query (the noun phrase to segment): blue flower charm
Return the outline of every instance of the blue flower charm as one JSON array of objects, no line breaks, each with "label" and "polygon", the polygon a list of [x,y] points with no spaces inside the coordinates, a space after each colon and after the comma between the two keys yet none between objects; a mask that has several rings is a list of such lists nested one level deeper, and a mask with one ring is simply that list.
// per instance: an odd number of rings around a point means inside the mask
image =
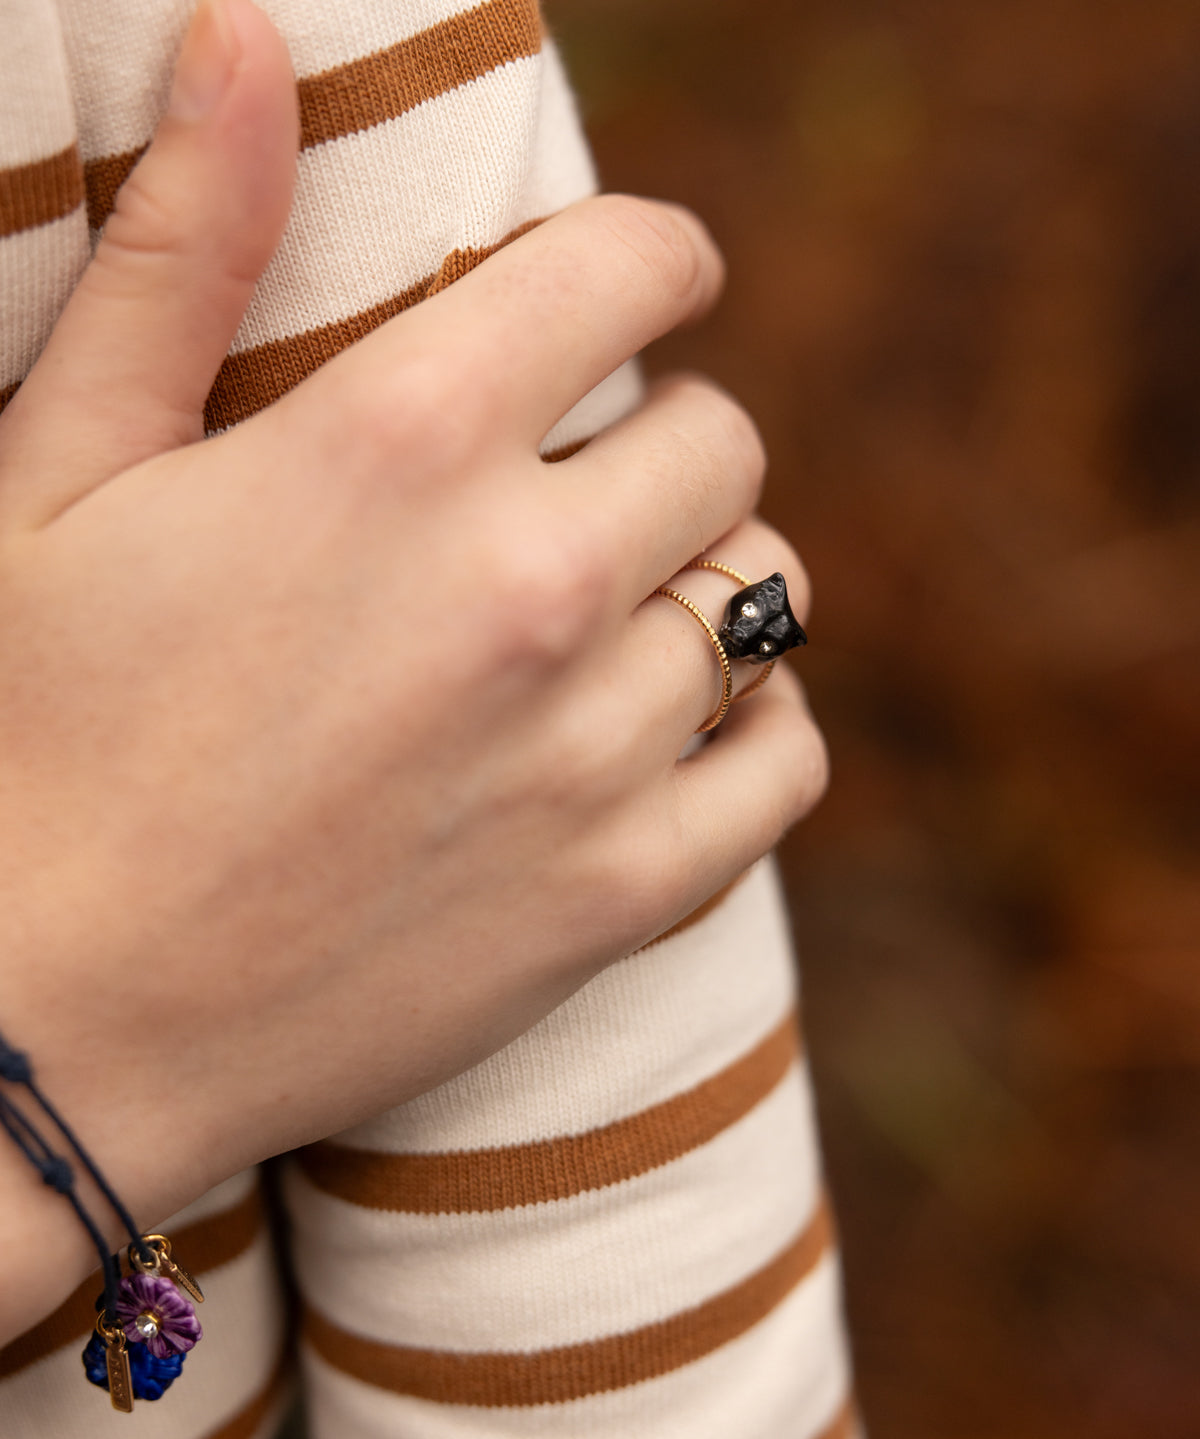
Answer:
[{"label": "blue flower charm", "polygon": [[[134,1399],[154,1400],[159,1399],[180,1374],[186,1357],[184,1353],[174,1353],[165,1358],[156,1358],[143,1343],[128,1346],[127,1352],[129,1360]],[[107,1348],[102,1338],[94,1333],[82,1355],[86,1377],[92,1383],[108,1391]]]}]

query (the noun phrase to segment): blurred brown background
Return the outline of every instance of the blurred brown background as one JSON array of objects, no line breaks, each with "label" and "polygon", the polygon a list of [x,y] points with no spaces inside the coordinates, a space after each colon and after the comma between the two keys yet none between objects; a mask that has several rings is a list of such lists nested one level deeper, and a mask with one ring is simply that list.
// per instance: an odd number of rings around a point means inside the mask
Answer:
[{"label": "blurred brown background", "polygon": [[774,462],[766,513],[799,541],[816,583],[811,644],[799,662],[831,744],[836,782],[820,812],[789,840],[785,855],[805,969],[807,1019],[845,1253],[861,1402],[874,1439],[1190,1439],[1200,1435],[1200,802],[1196,755],[1200,700],[1200,4],[1187,0],[547,0],[578,87],[607,186],[683,198],[707,217],[731,260],[729,295],[714,323],[659,346],[650,366],[698,365],[731,386],[760,419]]}]

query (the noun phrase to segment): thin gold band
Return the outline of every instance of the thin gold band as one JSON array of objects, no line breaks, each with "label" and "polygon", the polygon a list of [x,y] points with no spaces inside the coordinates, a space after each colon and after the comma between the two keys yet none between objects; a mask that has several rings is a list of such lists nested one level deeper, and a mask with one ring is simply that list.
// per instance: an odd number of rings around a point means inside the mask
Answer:
[{"label": "thin gold band", "polygon": [[732,668],[727,654],[715,628],[695,603],[677,591],[667,587],[659,587],[653,592],[673,601],[687,611],[704,629],[714,649],[721,667],[723,692],[719,706],[709,718],[697,729],[696,733],[704,733],[716,727],[724,719],[732,701],[733,693]]},{"label": "thin gold band", "polygon": [[[710,570],[724,574],[744,587],[751,583],[748,577],[732,567],[721,562],[696,557],[685,566],[684,570]],[[731,698],[731,703],[737,703],[755,693],[768,679],[778,659],[773,659],[766,662],[752,681]]]},{"label": "thin gold band", "polygon": [[732,567],[717,561],[696,557],[683,566],[683,570],[698,570],[703,569],[715,571],[727,575],[744,587],[751,583],[748,577]]}]

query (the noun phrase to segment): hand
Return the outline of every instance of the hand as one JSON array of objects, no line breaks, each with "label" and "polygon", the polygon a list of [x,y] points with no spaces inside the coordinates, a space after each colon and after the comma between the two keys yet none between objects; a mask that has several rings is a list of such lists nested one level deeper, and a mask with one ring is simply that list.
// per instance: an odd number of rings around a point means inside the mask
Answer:
[{"label": "hand", "polygon": [[[746,414],[706,381],[676,377],[570,461],[545,466],[537,443],[576,400],[649,340],[708,308],[720,287],[720,260],[696,220],[672,207],[617,197],[588,202],[554,218],[427,303],[387,324],[239,430],[202,440],[202,402],[286,218],[296,133],[294,91],[281,40],[247,0],[232,0],[223,17],[203,8],[184,48],[171,113],[120,197],[101,244],[36,367],[0,421],[0,1021],[138,1215],[156,1220],[246,1164],[337,1130],[431,1086],[511,1040],[607,963],[659,933],[768,849],[823,788],[824,750],[790,675],[780,672],[694,756],[676,758],[718,694],[715,659],[696,624],[651,592],[702,548],[756,575],[783,568],[802,612],[804,573],[783,540],[749,516],[761,484],[763,453]],[[0,1342],[44,1312],[89,1266],[73,1217],[0,1149],[0,1204],[21,1221],[0,1244]],[[723,597],[729,583],[689,574],[691,592]]]}]

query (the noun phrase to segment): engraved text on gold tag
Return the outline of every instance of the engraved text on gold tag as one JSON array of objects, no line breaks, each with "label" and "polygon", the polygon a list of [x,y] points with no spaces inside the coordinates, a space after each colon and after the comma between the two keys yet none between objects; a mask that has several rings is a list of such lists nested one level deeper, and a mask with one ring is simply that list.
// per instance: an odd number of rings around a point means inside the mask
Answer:
[{"label": "engraved text on gold tag", "polygon": [[116,1340],[108,1342],[106,1351],[107,1373],[112,1407],[121,1412],[132,1413],[134,1405],[129,1359],[123,1335],[119,1335]]},{"label": "engraved text on gold tag", "polygon": [[192,1275],[170,1257],[169,1252],[161,1255],[161,1264],[168,1277],[182,1288],[198,1303],[202,1303],[204,1299],[200,1286]]}]

